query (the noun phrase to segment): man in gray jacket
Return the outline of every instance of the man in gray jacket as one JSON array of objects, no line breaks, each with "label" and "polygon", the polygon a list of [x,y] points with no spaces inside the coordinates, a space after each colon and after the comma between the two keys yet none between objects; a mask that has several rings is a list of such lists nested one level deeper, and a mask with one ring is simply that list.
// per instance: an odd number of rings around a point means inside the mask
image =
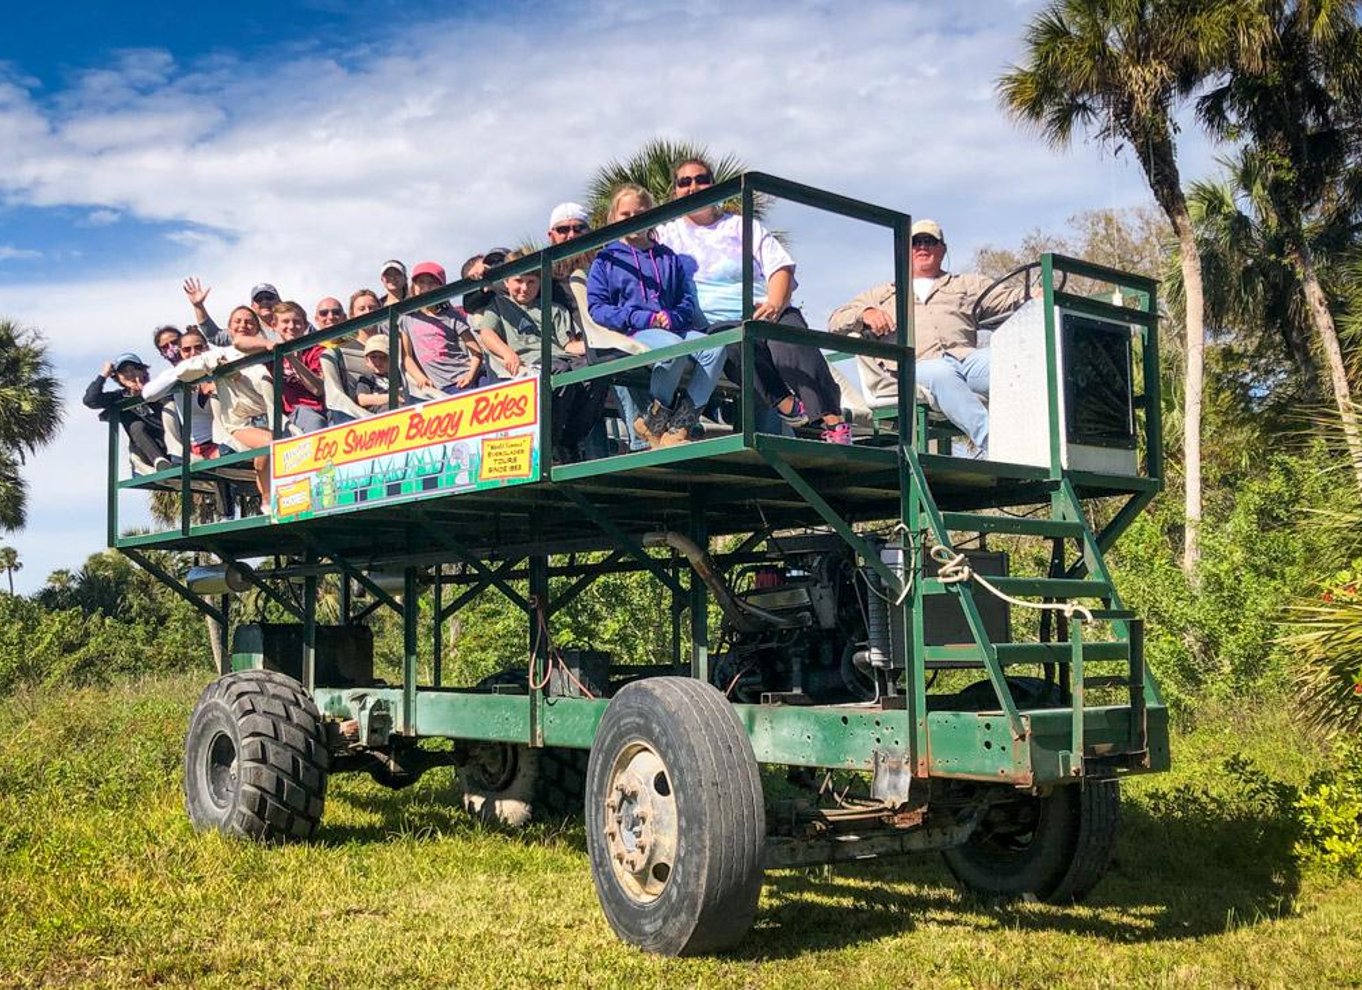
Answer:
[{"label": "man in gray jacket", "polygon": [[[977,330],[971,318],[972,307],[991,280],[974,273],[955,274],[945,271],[942,265],[947,248],[942,229],[933,219],[915,221],[911,231],[911,255],[917,383],[929,390],[944,416],[964,431],[981,455],[987,451],[988,409],[981,398],[988,395],[991,351],[977,348]],[[836,333],[882,337],[894,334],[895,285],[889,281],[862,293],[832,313],[828,327]],[[862,381],[871,407],[886,405],[897,399],[897,371],[895,363],[862,356],[857,358]],[[994,292],[980,318],[1007,313],[1024,302],[1024,289],[1000,289]]]}]

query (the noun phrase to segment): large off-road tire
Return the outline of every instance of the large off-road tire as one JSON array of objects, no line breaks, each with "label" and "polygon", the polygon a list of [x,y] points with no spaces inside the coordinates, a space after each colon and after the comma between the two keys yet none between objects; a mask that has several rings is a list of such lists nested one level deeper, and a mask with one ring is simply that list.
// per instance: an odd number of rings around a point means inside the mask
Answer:
[{"label": "large off-road tire", "polygon": [[[458,771],[464,811],[487,823],[520,829],[534,822],[559,822],[580,817],[583,809],[588,752],[584,750],[555,747],[532,748],[523,744],[481,742],[469,744],[469,759]],[[502,686],[528,692],[528,671],[523,668],[513,668],[490,675],[478,682],[479,689]],[[603,696],[609,685],[588,684],[594,695]]]},{"label": "large off-road tire", "polygon": [[534,821],[549,822],[577,818],[582,814],[588,751],[555,747],[534,748],[521,744],[483,742],[469,745],[469,761],[459,769],[463,810],[485,822],[513,828],[525,827]]},{"label": "large off-road tire", "polygon": [[761,782],[751,744],[733,708],[715,687],[688,678],[654,677],[627,684],[610,702],[598,727],[589,761],[586,834],[595,887],[608,922],[623,941],[662,955],[693,955],[724,950],[742,940],[754,920],[762,881],[765,822]]},{"label": "large off-road tire", "polygon": [[1075,903],[1087,895],[1106,873],[1114,853],[1120,821],[1120,799],[1118,782],[1106,780],[1058,786],[1045,796],[1023,795],[992,806],[965,844],[942,852],[947,866],[964,888],[983,895],[1010,899],[1028,897],[1047,903]]},{"label": "large off-road tire", "polygon": [[185,743],[184,789],[187,812],[196,828],[264,841],[311,838],[322,818],[330,760],[321,714],[300,683],[282,674],[262,669],[226,674],[205,687],[191,715]]}]

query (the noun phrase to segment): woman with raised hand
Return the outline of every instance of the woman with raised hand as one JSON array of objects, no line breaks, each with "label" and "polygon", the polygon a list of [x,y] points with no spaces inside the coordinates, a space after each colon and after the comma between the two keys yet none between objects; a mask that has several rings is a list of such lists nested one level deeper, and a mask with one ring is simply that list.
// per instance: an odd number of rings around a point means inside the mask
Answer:
[{"label": "woman with raised hand", "polygon": [[[656,238],[680,256],[695,284],[701,322],[712,331],[722,324],[735,325],[743,319],[743,217],[713,204],[657,227]],[[822,427],[822,440],[844,444],[851,442],[851,426],[842,419],[841,392],[819,348],[771,340],[756,347],[756,390],[786,423],[799,426],[806,422]],[[753,319],[808,328],[801,312],[789,304],[795,284],[795,262],[778,239],[753,219]],[[693,156],[673,168],[673,199],[680,199],[714,185],[714,171],[705,159]]]},{"label": "woman with raised hand", "polygon": [[[696,314],[693,284],[674,252],[654,241],[652,229],[644,229],[605,246],[593,262],[586,281],[590,317],[600,325],[626,334],[651,350],[706,336],[694,326]],[[724,348],[703,349],[682,359],[665,360],[654,364],[649,387],[650,405],[634,422],[635,430],[654,448],[686,442],[699,424],[699,411],[711,397],[724,360]],[[638,216],[656,206],[650,194],[640,186],[629,184],[618,187],[611,197],[608,222],[612,223]],[[687,365],[694,365],[690,379],[681,397],[674,396]]]}]

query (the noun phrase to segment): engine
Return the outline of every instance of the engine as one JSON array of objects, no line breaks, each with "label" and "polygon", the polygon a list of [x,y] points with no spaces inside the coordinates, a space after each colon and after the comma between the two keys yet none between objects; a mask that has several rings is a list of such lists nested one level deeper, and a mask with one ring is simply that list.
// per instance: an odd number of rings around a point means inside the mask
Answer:
[{"label": "engine", "polygon": [[[846,543],[832,534],[782,538],[772,560],[739,568],[728,582],[719,576],[710,557],[679,534],[659,533],[648,538],[651,545],[667,544],[682,552],[709,587],[723,615],[719,636],[711,655],[711,682],[735,701],[757,703],[763,700],[800,704],[874,701],[891,680],[890,635],[886,594],[878,576],[859,563]],[[902,558],[902,551],[887,546],[881,553],[892,566]]]}]

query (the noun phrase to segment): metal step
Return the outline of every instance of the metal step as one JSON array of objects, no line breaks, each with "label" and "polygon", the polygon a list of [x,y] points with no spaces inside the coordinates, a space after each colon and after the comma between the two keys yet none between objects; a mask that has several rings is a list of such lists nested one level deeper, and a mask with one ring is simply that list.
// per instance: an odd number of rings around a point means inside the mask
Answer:
[{"label": "metal step", "polygon": [[[1006,666],[1027,663],[1068,663],[1072,657],[1072,648],[1067,642],[1045,643],[997,644],[994,648],[1000,663]],[[983,660],[980,649],[973,644],[943,646],[925,646],[924,658],[930,666],[948,663],[974,664]],[[1082,645],[1084,662],[1123,661],[1130,657],[1129,644],[1125,642],[1087,642]],[[1129,676],[1118,677],[1121,685],[1128,684]]]},{"label": "metal step", "polygon": [[1083,686],[1085,690],[1108,689],[1115,688],[1130,689],[1131,684],[1129,675],[1109,675],[1083,678]]},{"label": "metal step", "polygon": [[1077,522],[1036,517],[1025,517],[958,512],[943,512],[942,517],[945,527],[952,531],[991,533],[1059,538],[1079,537],[1083,535],[1084,524]]},{"label": "metal step", "polygon": [[[1109,583],[1095,580],[1030,577],[1009,577],[981,575],[1000,591],[1013,596],[1030,596],[1063,599],[1086,598],[1108,598],[1113,591]],[[923,593],[930,595],[947,594],[951,588],[933,577],[923,581]],[[976,595],[989,593],[975,584],[971,590]]]}]

